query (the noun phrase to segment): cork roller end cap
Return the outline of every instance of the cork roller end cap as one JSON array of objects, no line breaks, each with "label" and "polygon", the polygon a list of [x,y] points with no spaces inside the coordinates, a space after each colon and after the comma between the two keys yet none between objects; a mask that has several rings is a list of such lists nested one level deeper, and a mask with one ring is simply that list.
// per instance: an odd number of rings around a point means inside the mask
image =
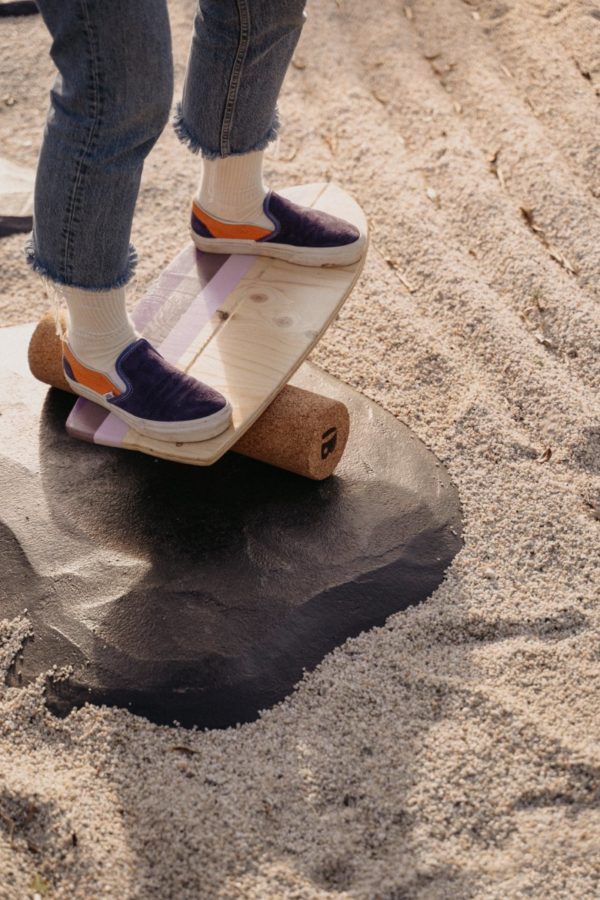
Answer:
[{"label": "cork roller end cap", "polygon": [[[55,315],[51,312],[47,312],[40,320],[30,340],[28,351],[28,360],[30,369],[34,377],[40,381],[61,390],[73,393],[65,378],[62,365],[62,353],[60,336],[56,333]],[[66,325],[65,317],[61,315],[61,324],[64,329]]]}]

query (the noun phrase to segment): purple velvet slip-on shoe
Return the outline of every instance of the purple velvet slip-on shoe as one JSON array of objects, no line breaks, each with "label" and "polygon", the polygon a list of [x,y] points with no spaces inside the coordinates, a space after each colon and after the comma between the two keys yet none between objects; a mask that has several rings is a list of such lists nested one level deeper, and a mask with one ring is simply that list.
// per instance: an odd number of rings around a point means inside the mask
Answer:
[{"label": "purple velvet slip-on shoe", "polygon": [[265,198],[263,206],[264,213],[273,224],[273,229],[252,225],[227,222],[216,218],[205,212],[195,201],[192,206],[191,227],[192,238],[197,248],[205,252],[251,254],[268,256],[307,266],[338,266],[349,265],[359,260],[365,251],[366,237],[352,224],[320,210],[299,205],[276,193],[270,191]]},{"label": "purple velvet slip-on shoe", "polygon": [[114,369],[109,372],[102,372],[88,367],[77,358],[67,343],[63,341],[63,366],[66,378],[74,392],[108,409],[136,431],[148,437],[171,442],[190,442],[206,440],[216,436],[228,428],[231,422],[231,406],[220,393],[179,370],[166,361],[145,339],[140,338],[126,347],[117,358]]}]

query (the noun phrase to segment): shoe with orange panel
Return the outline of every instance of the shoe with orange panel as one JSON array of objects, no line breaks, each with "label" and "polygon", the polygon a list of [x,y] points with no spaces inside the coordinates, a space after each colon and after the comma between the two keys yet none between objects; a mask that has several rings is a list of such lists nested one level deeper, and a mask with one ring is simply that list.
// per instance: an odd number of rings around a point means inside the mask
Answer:
[{"label": "shoe with orange panel", "polygon": [[78,359],[67,342],[63,342],[63,365],[65,376],[74,392],[108,409],[135,431],[148,437],[171,442],[190,442],[207,440],[220,434],[231,425],[231,406],[219,392],[181,371],[166,361],[147,340],[140,338],[127,346],[119,355],[113,368],[106,372],[91,368]]},{"label": "shoe with orange panel", "polygon": [[301,206],[272,191],[266,195],[263,205],[263,212],[273,226],[268,228],[249,223],[229,222],[211,215],[195,201],[192,208],[191,225],[192,239],[199,250],[211,253],[264,255],[307,266],[343,266],[353,264],[361,258],[365,250],[366,238],[354,225],[321,210]]}]

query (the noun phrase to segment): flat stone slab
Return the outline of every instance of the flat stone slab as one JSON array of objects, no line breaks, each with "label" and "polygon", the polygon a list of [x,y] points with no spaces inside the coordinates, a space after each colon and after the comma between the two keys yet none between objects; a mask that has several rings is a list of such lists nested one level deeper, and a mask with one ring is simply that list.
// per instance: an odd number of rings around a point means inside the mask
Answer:
[{"label": "flat stone slab", "polygon": [[13,16],[21,16],[35,14],[39,12],[37,6],[33,0],[6,0],[6,2],[0,2],[0,17]]},{"label": "flat stone slab", "polygon": [[198,468],[155,459],[132,452],[93,446],[67,436],[64,424],[75,398],[37,383],[26,370],[26,346],[33,327],[0,328],[0,489],[3,500],[0,519],[0,551],[4,565],[0,617],[10,619],[27,611],[33,631],[9,676],[11,684],[25,684],[54,666],[71,668],[67,679],[47,679],[47,703],[58,715],[86,702],[121,706],[160,723],[221,727],[248,721],[289,694],[299,679],[337,645],[431,595],[461,545],[459,497],[444,468],[408,428],[356,391],[306,363],[292,383],[342,400],[350,409],[351,433],[346,453],[335,475],[322,483],[309,481],[230,452],[211,468]]},{"label": "flat stone slab", "polygon": [[[32,230],[33,202],[33,195],[36,171],[19,166],[6,159],[0,157],[0,238],[14,233],[26,233]],[[0,16],[3,7],[0,3]]]}]

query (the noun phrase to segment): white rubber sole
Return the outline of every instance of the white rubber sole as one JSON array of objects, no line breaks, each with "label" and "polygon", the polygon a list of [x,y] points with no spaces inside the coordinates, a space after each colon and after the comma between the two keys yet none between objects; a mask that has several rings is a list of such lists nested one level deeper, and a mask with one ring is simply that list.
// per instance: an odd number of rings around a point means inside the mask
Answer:
[{"label": "white rubber sole", "polygon": [[227,402],[225,407],[217,412],[201,419],[176,422],[159,422],[143,419],[126,412],[108,401],[104,397],[72,380],[65,374],[65,378],[76,394],[101,406],[115,415],[132,429],[146,437],[167,442],[188,443],[208,440],[221,434],[230,426],[232,417],[231,405]]},{"label": "white rubber sole", "polygon": [[361,235],[354,243],[332,248],[307,248],[273,242],[258,242],[253,240],[235,239],[204,238],[190,229],[190,234],[195,245],[201,252],[224,254],[238,254],[264,256],[283,260],[294,264],[317,267],[333,267],[350,265],[359,261],[363,256],[366,248],[367,240],[366,235]]}]

